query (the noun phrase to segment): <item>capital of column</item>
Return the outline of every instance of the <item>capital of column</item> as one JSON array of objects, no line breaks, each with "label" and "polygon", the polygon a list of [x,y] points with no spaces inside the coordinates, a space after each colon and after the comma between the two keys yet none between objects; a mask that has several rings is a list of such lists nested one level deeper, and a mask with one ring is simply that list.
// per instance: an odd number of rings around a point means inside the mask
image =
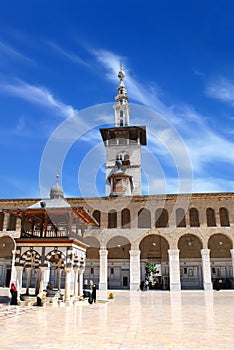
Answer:
[{"label": "capital of column", "polygon": [[210,249],[204,248],[205,249],[201,249],[201,255],[203,256],[207,256],[205,255],[209,256],[210,252]]},{"label": "capital of column", "polygon": [[106,257],[108,254],[108,250],[106,249],[100,249],[99,252],[100,257]]},{"label": "capital of column", "polygon": [[131,257],[135,257],[134,256],[138,257],[140,254],[140,250],[138,249],[133,249],[129,250],[129,253]]},{"label": "capital of column", "polygon": [[175,258],[176,256],[176,259],[179,255],[180,250],[178,249],[170,249],[169,248],[168,253],[171,259]]}]

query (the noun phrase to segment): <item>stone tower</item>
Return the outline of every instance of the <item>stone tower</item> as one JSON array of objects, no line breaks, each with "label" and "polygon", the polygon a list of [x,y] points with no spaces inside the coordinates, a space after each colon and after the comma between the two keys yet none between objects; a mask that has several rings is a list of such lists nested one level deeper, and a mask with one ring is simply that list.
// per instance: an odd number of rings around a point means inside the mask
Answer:
[{"label": "stone tower", "polygon": [[100,129],[101,135],[105,145],[106,153],[106,196],[124,196],[141,195],[141,145],[146,145],[146,126],[130,126],[130,107],[128,101],[127,89],[124,83],[125,74],[121,65],[118,75],[120,81],[115,98],[116,102],[114,106],[114,127],[110,128],[104,128]]}]

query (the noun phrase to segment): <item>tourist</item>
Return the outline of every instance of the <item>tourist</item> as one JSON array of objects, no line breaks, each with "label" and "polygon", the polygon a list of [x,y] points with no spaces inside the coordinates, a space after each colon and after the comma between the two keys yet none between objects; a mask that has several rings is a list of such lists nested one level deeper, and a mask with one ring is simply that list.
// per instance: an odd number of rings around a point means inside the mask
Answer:
[{"label": "tourist", "polygon": [[11,292],[11,298],[10,305],[17,305],[17,295],[18,295],[16,287],[14,283],[11,283],[10,294]]},{"label": "tourist", "polygon": [[94,283],[92,290],[92,298],[94,303],[96,303],[96,286]]},{"label": "tourist", "polygon": [[43,301],[47,300],[46,299],[46,294],[48,294],[44,291],[42,292],[40,292],[37,296],[37,306],[43,306]]}]

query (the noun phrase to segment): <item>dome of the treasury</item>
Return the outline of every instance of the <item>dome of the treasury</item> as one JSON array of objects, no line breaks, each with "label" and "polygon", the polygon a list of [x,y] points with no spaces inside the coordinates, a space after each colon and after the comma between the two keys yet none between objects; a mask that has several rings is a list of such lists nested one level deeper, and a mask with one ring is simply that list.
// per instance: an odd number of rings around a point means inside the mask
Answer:
[{"label": "dome of the treasury", "polygon": [[62,187],[58,182],[51,188],[50,193],[50,197],[51,199],[58,198],[64,198],[64,192]]}]

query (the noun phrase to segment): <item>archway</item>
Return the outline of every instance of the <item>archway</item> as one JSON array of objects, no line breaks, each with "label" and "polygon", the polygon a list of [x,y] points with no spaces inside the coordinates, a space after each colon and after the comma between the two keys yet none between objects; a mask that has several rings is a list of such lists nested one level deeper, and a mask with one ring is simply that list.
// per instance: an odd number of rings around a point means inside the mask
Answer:
[{"label": "archway", "polygon": [[6,235],[0,237],[0,287],[9,287],[11,278],[12,255],[12,250],[13,252],[15,247],[15,243],[14,241],[10,236]]},{"label": "archway", "polygon": [[234,288],[233,279],[233,269],[231,255],[231,251],[230,251],[233,247],[233,243],[229,237],[222,233],[218,233],[211,236],[208,242],[208,247],[210,250],[211,269],[212,281],[214,285],[219,282],[219,287],[225,289]]},{"label": "archway", "polygon": [[180,237],[178,244],[179,253],[180,261],[180,273],[181,289],[202,289],[202,260],[201,256],[202,242],[199,237],[193,234],[188,233]]},{"label": "archway", "polygon": [[129,289],[130,277],[130,253],[131,245],[129,241],[126,237],[121,236],[117,236],[110,239],[107,244],[108,254],[108,289]]},{"label": "archway", "polygon": [[99,270],[100,266],[99,261],[99,257],[100,243],[96,237],[90,236],[88,236],[84,238],[84,242],[89,245],[89,246],[86,251],[86,261],[84,275],[84,280],[88,280],[88,281],[92,280],[95,285],[98,286],[99,278]]},{"label": "archway", "polygon": [[61,252],[57,250],[50,253],[47,257],[47,258],[49,269],[49,279],[48,283],[51,287],[49,288],[53,289],[57,289],[60,290],[65,288],[65,281],[66,275],[64,270],[65,262],[65,258],[62,252]]},{"label": "archway", "polygon": [[169,245],[167,240],[163,237],[159,235],[152,234],[143,238],[141,242],[139,247],[141,254],[141,281],[148,280],[150,289],[169,289],[169,262],[168,253]]}]

